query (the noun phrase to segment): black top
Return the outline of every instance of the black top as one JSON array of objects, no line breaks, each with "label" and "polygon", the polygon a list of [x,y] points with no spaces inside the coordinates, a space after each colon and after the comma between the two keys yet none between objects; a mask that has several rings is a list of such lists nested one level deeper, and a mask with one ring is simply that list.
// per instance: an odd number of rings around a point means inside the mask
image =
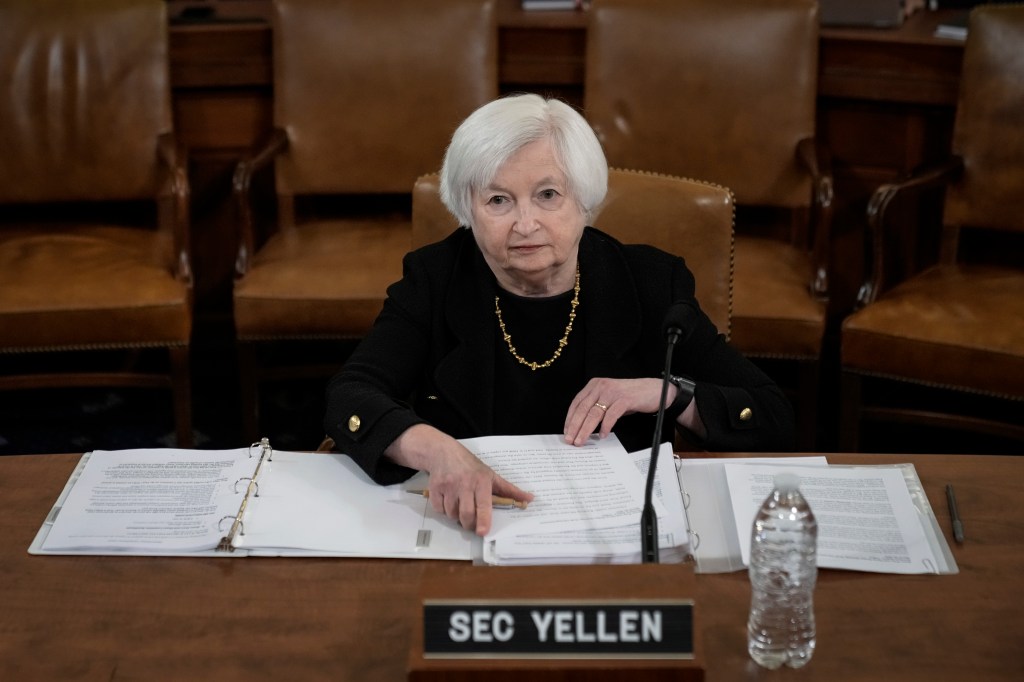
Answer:
[{"label": "black top", "polygon": [[[585,383],[584,372],[585,321],[579,313],[573,323],[573,328],[560,355],[550,366],[534,370],[518,361],[512,354],[505,342],[495,315],[493,325],[496,334],[494,431],[501,435],[562,433],[569,406],[575,396]],[[553,356],[568,323],[573,295],[571,290],[564,294],[548,298],[526,298],[502,291],[498,294],[506,329],[519,355],[528,361],[542,364]],[[585,295],[581,274],[581,300]]]}]

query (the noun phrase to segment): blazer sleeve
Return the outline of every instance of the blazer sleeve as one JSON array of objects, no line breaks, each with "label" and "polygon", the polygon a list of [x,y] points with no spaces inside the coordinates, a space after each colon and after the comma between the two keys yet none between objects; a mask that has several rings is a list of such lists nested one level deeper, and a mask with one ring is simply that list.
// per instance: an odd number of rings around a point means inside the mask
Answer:
[{"label": "blazer sleeve", "polygon": [[[693,330],[673,353],[673,371],[695,380],[694,400],[707,432],[703,440],[690,433],[683,434],[701,448],[711,451],[792,451],[795,446],[795,417],[791,403],[774,381],[752,362],[729,344],[708,317],[702,311]],[[694,303],[692,276],[683,262],[678,261],[685,274],[677,273],[673,276],[675,300],[691,299]]]},{"label": "blazer sleeve", "polygon": [[[703,439],[680,428],[683,437],[701,449],[712,451],[791,451],[795,443],[795,419],[790,402],[771,378],[727,342],[726,338],[702,310],[696,298],[694,277],[683,258],[645,245],[619,246],[629,265],[635,300],[640,309],[644,327],[638,349],[644,358],[640,375],[657,376],[663,371],[666,339],[663,324],[667,310],[673,303],[688,303],[700,311],[673,351],[672,373],[691,378],[695,383],[694,400],[707,432]],[[671,437],[671,425],[666,425],[664,436]]]},{"label": "blazer sleeve", "polygon": [[421,254],[414,252],[404,256],[402,279],[390,286],[382,311],[371,329],[327,386],[324,425],[326,433],[334,440],[336,449],[349,455],[377,483],[388,484],[404,481],[415,471],[399,465],[383,455],[384,450],[402,433],[413,425],[423,422],[410,407],[409,399],[427,358],[432,310],[438,305],[438,296]]}]

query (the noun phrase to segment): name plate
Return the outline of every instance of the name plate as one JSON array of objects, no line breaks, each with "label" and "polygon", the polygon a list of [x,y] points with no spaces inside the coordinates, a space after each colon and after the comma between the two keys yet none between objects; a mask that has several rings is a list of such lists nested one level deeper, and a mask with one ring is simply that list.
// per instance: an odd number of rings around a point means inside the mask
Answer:
[{"label": "name plate", "polygon": [[617,600],[609,601],[577,600],[555,601],[489,600],[483,601],[427,599],[423,606],[423,658],[566,658],[693,659],[693,600]]}]

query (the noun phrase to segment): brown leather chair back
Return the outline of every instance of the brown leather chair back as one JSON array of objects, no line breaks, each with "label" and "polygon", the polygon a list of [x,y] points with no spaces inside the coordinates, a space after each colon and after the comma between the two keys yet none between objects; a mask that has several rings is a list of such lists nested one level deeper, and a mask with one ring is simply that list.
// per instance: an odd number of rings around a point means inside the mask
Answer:
[{"label": "brown leather chair back", "polygon": [[[284,362],[261,363],[255,344],[303,340],[349,339],[363,336],[372,326],[385,300],[387,287],[401,276],[401,263],[411,244],[410,193],[416,177],[439,169],[451,134],[471,112],[498,96],[496,0],[274,0],[274,131],[267,144],[239,164],[233,177],[241,236],[233,294],[235,330],[239,343],[246,437],[257,437],[258,383],[269,376],[321,374],[302,353]],[[254,174],[272,163],[276,174],[277,214],[270,229],[261,229],[249,190]]]},{"label": "brown leather chair back", "polygon": [[[0,202],[31,202],[153,198],[157,180],[157,137],[172,130],[167,53],[165,4],[159,0],[92,0],[80,3],[51,0],[5,0],[0,5],[0,145]],[[99,15],[109,17],[101,26],[87,19]]]},{"label": "brown leather chair back", "polygon": [[795,151],[800,140],[815,136],[818,13],[816,0],[594,0],[590,10],[587,45],[584,113],[600,137],[610,164],[704,179],[730,187],[740,205],[795,207],[810,205],[810,177],[799,166]]},{"label": "brown leather chair back", "polygon": [[[171,387],[179,446],[192,445],[189,351],[192,328],[192,277],[188,249],[189,187],[185,157],[172,132],[166,3],[161,0],[5,0],[0,3],[0,209],[0,351],[10,359],[0,377],[0,391],[65,387]],[[153,354],[166,355],[159,363],[149,361]]]},{"label": "brown leather chair back", "polygon": [[[497,33],[494,0],[395,0],[372,2],[365,0],[277,0],[274,33],[275,123],[289,134],[289,150],[277,162],[277,187],[282,194],[407,193],[418,176],[438,169],[449,139],[460,122],[479,105],[497,96]],[[484,41],[465,39],[473,34],[494,36]]]},{"label": "brown leather chair back", "polygon": [[[872,244],[869,273],[859,292],[860,309],[844,318],[840,338],[842,385],[839,446],[847,452],[859,449],[863,424],[880,421],[914,424],[929,432],[941,429],[971,434],[971,452],[1002,451],[1011,440],[1016,454],[1024,440],[1020,406],[1024,400],[1024,266],[1019,252],[1024,238],[1024,26],[1024,5],[982,5],[971,11],[964,55],[952,154],[895,182],[878,187],[869,202],[867,214]],[[906,225],[906,203],[919,199],[922,191],[941,188],[946,194],[937,262],[913,272],[898,265],[907,233],[939,225]],[[918,386],[892,390],[892,381]]]},{"label": "brown leather chair back", "polygon": [[412,199],[412,248],[415,249],[443,239],[460,226],[454,217],[440,199],[440,177],[436,172],[418,177],[414,184]]},{"label": "brown leather chair back", "polygon": [[[685,258],[696,279],[696,294],[701,307],[722,333],[729,336],[731,317],[734,201],[729,190],[718,185],[672,176],[612,168],[609,173],[609,189],[605,200],[592,217],[592,224],[623,242],[648,244]],[[417,179],[413,193],[413,248],[442,239],[459,226],[440,200],[438,175],[432,174]]]},{"label": "brown leather chair back", "polygon": [[[954,226],[982,226],[999,230],[1024,231],[1024,144],[1024,10],[1019,6],[988,6],[972,13],[969,31],[971,39],[966,42],[953,142],[953,152],[963,158],[965,171],[959,181],[950,185],[946,198],[945,223]],[[1016,73],[1016,77],[1007,77],[1007,73]]]},{"label": "brown leather chair back", "polygon": [[[746,356],[768,360],[773,366],[765,366],[795,399],[800,449],[815,450],[820,360],[825,339],[832,202],[832,179],[828,152],[815,138],[819,29],[818,4],[813,0],[594,0],[590,8],[585,63],[584,113],[602,141],[609,164],[707,180],[728,187],[735,195],[737,210],[732,344]],[[797,366],[784,372],[780,362]]]}]

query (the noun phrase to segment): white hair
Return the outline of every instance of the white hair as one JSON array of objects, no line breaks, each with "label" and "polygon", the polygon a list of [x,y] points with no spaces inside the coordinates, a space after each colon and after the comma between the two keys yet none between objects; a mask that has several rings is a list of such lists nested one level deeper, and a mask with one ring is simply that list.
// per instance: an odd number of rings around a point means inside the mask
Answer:
[{"label": "white hair", "polygon": [[551,140],[559,164],[566,177],[568,191],[588,220],[593,209],[603,200],[607,190],[608,166],[603,150],[594,132],[583,116],[566,103],[556,99],[545,99],[535,94],[523,94],[500,98],[482,106],[465,119],[455,132],[445,154],[440,177],[440,194],[442,201],[463,227],[471,226],[472,192],[482,190],[492,182],[501,167],[516,153],[526,145],[544,139]]}]

